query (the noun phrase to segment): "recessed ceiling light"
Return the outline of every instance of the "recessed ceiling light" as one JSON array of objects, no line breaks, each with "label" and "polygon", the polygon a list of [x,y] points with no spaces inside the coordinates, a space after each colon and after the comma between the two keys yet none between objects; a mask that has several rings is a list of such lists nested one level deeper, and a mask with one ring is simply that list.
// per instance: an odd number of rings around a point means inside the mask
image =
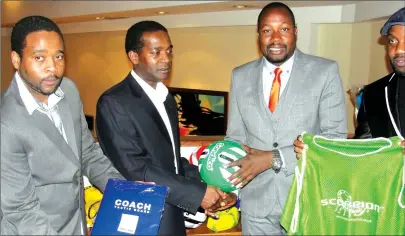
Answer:
[{"label": "recessed ceiling light", "polygon": [[96,17],[96,20],[100,20],[105,19],[105,17]]},{"label": "recessed ceiling light", "polygon": [[165,14],[167,12],[161,11],[159,11],[158,14]]},{"label": "recessed ceiling light", "polygon": [[235,5],[234,7],[240,9],[249,7],[246,5]]}]

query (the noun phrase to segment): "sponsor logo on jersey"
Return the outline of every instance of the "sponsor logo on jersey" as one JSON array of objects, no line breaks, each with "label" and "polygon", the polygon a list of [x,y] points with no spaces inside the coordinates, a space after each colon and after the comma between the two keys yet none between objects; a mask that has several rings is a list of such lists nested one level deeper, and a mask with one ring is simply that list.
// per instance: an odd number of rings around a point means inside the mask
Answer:
[{"label": "sponsor logo on jersey", "polygon": [[149,214],[151,209],[151,204],[140,202],[130,201],[126,200],[116,199],[115,202],[115,206],[113,206],[117,209],[132,211],[136,212],[147,213]]},{"label": "sponsor logo on jersey", "polygon": [[378,214],[385,208],[372,202],[353,200],[348,192],[344,190],[339,190],[336,198],[322,199],[320,204],[324,207],[334,207],[335,211],[336,217],[348,221],[362,221],[370,223],[373,221],[367,217],[369,213],[374,212]]},{"label": "sponsor logo on jersey", "polygon": [[208,157],[207,164],[206,168],[211,171],[213,171],[213,165],[216,159],[216,154],[220,148],[224,146],[224,144],[223,143],[219,143],[215,145],[210,152],[210,153]]}]

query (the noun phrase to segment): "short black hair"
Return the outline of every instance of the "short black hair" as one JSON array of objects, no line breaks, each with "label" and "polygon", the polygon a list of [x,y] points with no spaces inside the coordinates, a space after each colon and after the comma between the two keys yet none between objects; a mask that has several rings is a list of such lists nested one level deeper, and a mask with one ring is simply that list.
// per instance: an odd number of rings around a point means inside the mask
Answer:
[{"label": "short black hair", "polygon": [[55,22],[50,19],[43,16],[29,16],[24,18],[23,18],[15,24],[12,30],[11,37],[11,47],[12,51],[16,51],[21,58],[23,55],[23,50],[26,45],[26,39],[29,34],[35,32],[41,31],[56,32],[61,38],[64,43],[63,36],[61,32],[59,27],[57,26]]},{"label": "short black hair", "polygon": [[266,11],[274,9],[283,9],[287,10],[290,15],[291,18],[293,23],[293,26],[296,27],[295,17],[292,11],[288,6],[283,3],[279,2],[274,2],[267,4],[261,11],[258,17],[257,26],[257,27],[259,31],[259,26],[263,16],[264,15]]},{"label": "short black hair", "polygon": [[153,21],[143,21],[136,23],[129,28],[126,35],[125,42],[125,48],[127,55],[129,51],[134,51],[138,52],[142,49],[144,45],[143,38],[143,34],[146,32],[150,32],[161,31],[168,32],[166,28],[164,26],[157,22]]}]

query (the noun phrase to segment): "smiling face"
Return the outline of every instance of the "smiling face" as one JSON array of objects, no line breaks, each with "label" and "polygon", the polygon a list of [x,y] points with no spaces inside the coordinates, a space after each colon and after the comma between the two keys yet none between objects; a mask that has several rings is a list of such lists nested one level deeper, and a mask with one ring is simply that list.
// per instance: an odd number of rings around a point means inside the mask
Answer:
[{"label": "smiling face", "polygon": [[11,56],[13,65],[27,86],[28,89],[34,97],[43,102],[47,102],[48,96],[55,92],[61,83],[65,67],[64,54],[64,45],[62,39],[57,32],[49,31],[39,31],[28,34],[25,40],[25,46],[22,51],[21,58],[16,51],[12,51]]},{"label": "smiling face", "polygon": [[294,53],[296,47],[297,33],[297,29],[294,24],[290,14],[286,9],[282,8],[276,8],[274,9],[270,9],[265,12],[259,23],[258,27],[259,39],[259,43],[260,49],[265,58],[271,63],[277,66],[279,66],[289,59]]},{"label": "smiling face", "polygon": [[390,29],[388,33],[388,55],[394,68],[396,72],[401,74],[405,77],[405,26],[403,25],[395,25],[390,28]]},{"label": "smiling face", "polygon": [[144,46],[140,50],[139,52],[131,51],[128,54],[131,61],[134,65],[134,69],[137,75],[138,75],[150,85],[155,88],[157,83],[162,81],[168,78],[170,74],[171,70],[172,62],[172,52],[173,46],[169,37],[168,33],[164,31],[155,31],[151,32],[145,32],[142,37]]}]

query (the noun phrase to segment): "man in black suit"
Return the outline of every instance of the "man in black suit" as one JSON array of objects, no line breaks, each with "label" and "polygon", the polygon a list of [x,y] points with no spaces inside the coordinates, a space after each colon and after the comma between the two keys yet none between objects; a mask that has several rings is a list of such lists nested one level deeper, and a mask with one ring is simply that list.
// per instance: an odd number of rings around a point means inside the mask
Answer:
[{"label": "man in black suit", "polygon": [[102,149],[122,175],[129,180],[138,180],[150,182],[169,187],[169,193],[167,198],[159,231],[159,235],[186,235],[183,214],[183,210],[194,214],[200,206],[206,210],[207,214],[211,214],[216,210],[220,210],[232,206],[236,201],[236,196],[232,194],[225,194],[213,186],[208,186],[202,182],[199,175],[198,168],[188,163],[187,159],[180,157],[180,146],[177,109],[175,101],[162,81],[168,78],[171,70],[172,60],[172,44],[166,28],[157,22],[151,21],[143,21],[133,25],[127,32],[125,43],[126,52],[133,65],[133,69],[125,79],[103,93],[98,102],[96,118],[98,138]]},{"label": "man in black suit", "polygon": [[388,40],[387,52],[394,69],[394,72],[380,79],[375,82],[365,86],[363,93],[362,100],[357,118],[358,125],[355,132],[355,138],[367,138],[401,136],[405,136],[405,8],[402,8],[392,15],[384,25],[380,31],[381,35],[386,36]]}]

